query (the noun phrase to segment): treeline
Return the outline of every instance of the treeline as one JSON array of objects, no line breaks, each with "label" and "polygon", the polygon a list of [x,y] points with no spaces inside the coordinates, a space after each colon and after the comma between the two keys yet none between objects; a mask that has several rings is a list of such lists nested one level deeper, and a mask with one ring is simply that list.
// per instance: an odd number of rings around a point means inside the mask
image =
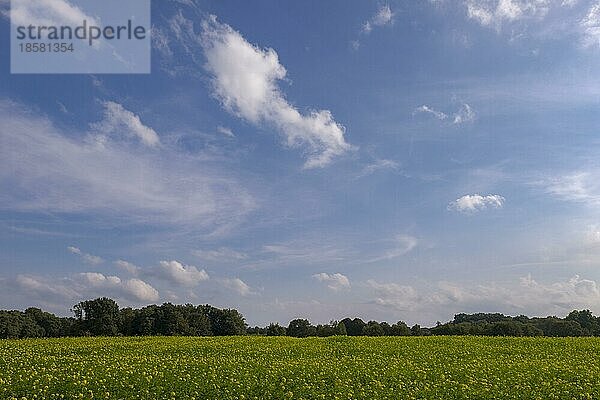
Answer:
[{"label": "treeline", "polygon": [[410,327],[402,321],[394,323],[371,321],[365,322],[358,318],[332,321],[328,324],[312,325],[307,319],[293,319],[287,327],[274,323],[264,327],[248,327],[241,313],[234,309],[220,309],[207,305],[174,305],[170,303],[149,306],[138,309],[120,308],[114,300],[107,298],[99,298],[78,303],[73,308],[74,317],[60,317],[36,308],[29,308],[24,311],[0,311],[0,338],[27,338],[81,336],[174,336],[207,336],[252,335],[306,337],[316,336],[321,337],[341,335],[356,336],[415,336],[448,335],[509,336],[552,336],[557,337],[580,336],[600,336],[600,318],[593,315],[589,310],[573,311],[565,318],[554,317],[532,318],[525,316],[512,317],[497,313],[457,314],[452,321],[427,328],[416,325]]},{"label": "treeline", "polygon": [[446,336],[450,335],[477,336],[539,336],[562,337],[591,336],[600,336],[600,317],[596,317],[588,310],[575,311],[570,312],[566,318],[551,316],[545,318],[521,316],[513,317],[497,313],[456,314],[452,321],[444,324],[438,323],[435,327],[427,328],[416,325],[409,328],[404,322],[400,321],[392,325],[385,322],[370,321],[365,322],[358,318],[352,319],[347,318],[339,322],[333,321],[329,324],[313,326],[308,320],[298,319],[291,321],[287,329],[271,323],[267,328],[249,328],[248,332],[253,334],[272,335],[278,334],[298,337],[339,335],[360,336],[427,336],[431,335]]},{"label": "treeline", "polygon": [[99,298],[78,303],[73,308],[74,317],[59,317],[36,308],[29,308],[24,311],[0,311],[0,338],[25,338],[81,336],[148,336],[157,335],[213,336],[242,335],[246,333],[246,324],[243,316],[235,309],[220,309],[207,305],[194,306],[189,304],[185,305],[174,305],[168,302],[161,305],[152,305],[139,309],[125,308],[121,309],[114,300],[107,298]]}]

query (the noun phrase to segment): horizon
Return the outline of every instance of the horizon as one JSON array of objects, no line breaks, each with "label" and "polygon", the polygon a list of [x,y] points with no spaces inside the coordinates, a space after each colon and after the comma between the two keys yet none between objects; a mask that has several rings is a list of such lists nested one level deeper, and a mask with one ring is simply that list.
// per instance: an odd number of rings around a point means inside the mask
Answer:
[{"label": "horizon", "polygon": [[[0,309],[36,307],[60,315],[82,299],[104,296],[116,299],[120,306],[140,308],[148,304],[204,304],[239,310],[253,327],[305,318],[316,324],[347,317],[430,326],[459,314],[476,312],[563,317],[573,310],[588,309],[600,315],[600,164],[597,160],[600,95],[600,3],[596,0],[478,0],[406,2],[312,1],[299,3],[175,0],[153,2],[151,74],[11,74],[9,0],[0,0],[0,241]],[[44,0],[36,6],[52,7]]]}]

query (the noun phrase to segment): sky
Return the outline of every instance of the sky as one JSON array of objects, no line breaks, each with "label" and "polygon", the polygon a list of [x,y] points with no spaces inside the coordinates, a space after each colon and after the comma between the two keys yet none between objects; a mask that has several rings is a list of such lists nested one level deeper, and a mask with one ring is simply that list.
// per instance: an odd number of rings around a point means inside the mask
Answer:
[{"label": "sky", "polygon": [[36,306],[65,316],[76,302],[103,295],[116,299],[122,307],[166,302],[204,304],[239,309],[250,325],[285,324],[297,316],[319,323],[350,317],[427,325],[448,321],[458,312],[500,312],[512,315],[563,316],[576,307],[600,313],[600,147],[600,2],[593,0],[450,0],[369,2],[359,1],[154,1],[152,5],[152,73],[148,75],[10,75],[8,1],[0,1],[0,309]]}]

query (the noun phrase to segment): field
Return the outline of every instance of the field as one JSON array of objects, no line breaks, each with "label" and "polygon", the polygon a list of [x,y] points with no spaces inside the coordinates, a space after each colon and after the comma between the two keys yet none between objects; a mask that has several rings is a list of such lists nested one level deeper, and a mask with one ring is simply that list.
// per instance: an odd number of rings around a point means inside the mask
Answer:
[{"label": "field", "polygon": [[474,337],[314,338],[304,339],[253,337],[199,338],[170,337],[148,338],[86,338],[14,341],[0,340],[0,399],[109,399],[428,399],[600,399],[600,341],[592,338],[490,338]]}]

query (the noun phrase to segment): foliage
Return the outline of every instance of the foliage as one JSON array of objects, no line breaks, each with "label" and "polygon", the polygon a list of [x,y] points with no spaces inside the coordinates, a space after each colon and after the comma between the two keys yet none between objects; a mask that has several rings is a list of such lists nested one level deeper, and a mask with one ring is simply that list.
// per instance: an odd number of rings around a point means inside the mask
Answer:
[{"label": "foliage", "polygon": [[391,325],[386,322],[370,321],[366,323],[359,318],[348,318],[314,326],[308,319],[293,319],[286,328],[276,323],[263,327],[247,327],[243,315],[234,309],[219,309],[209,305],[176,305],[169,303],[148,306],[138,309],[122,308],[113,300],[105,297],[81,302],[73,307],[75,318],[61,318],[36,308],[29,308],[24,311],[0,311],[0,338],[21,338],[83,336],[228,336],[235,335],[288,336],[301,338],[315,336],[324,337],[335,336],[419,336],[440,335],[463,336],[546,336],[559,337],[600,336],[600,318],[593,315],[589,310],[573,311],[564,319],[553,316],[531,318],[522,315],[513,317],[497,313],[456,314],[452,321],[429,328],[414,325],[410,329],[402,320]]},{"label": "foliage", "polygon": [[223,399],[516,399],[600,399],[600,364],[597,359],[600,338],[419,337],[338,337],[297,339],[286,337],[187,337],[81,338],[10,340],[0,341],[0,399]]}]

